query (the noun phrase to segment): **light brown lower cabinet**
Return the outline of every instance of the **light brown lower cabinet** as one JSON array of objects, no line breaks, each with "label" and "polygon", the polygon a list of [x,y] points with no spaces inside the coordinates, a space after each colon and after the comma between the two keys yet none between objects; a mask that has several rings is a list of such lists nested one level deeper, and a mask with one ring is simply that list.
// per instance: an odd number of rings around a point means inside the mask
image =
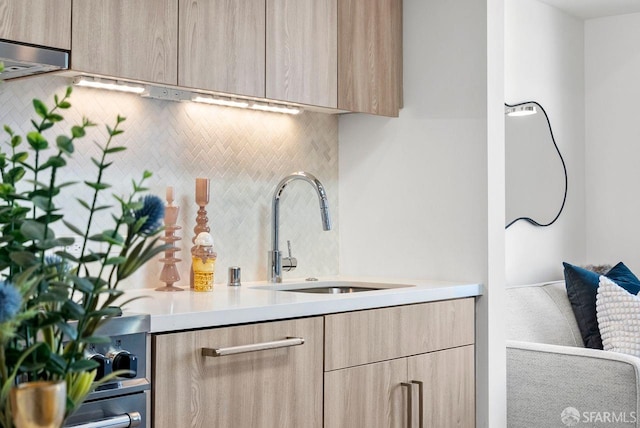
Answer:
[{"label": "light brown lower cabinet", "polygon": [[329,315],[325,316],[325,355],[324,428],[474,428],[475,422],[474,298],[467,298]]},{"label": "light brown lower cabinet", "polygon": [[[454,428],[471,428],[475,426],[475,374],[474,345],[463,346],[407,358],[409,381],[417,380],[422,382],[423,393],[418,392],[419,399],[418,403],[422,402],[422,414],[418,418],[418,422],[415,426],[423,427]],[[420,417],[424,419],[420,424]]]},{"label": "light brown lower cabinet", "polygon": [[426,354],[337,370],[325,373],[325,402],[324,406],[325,428],[352,428],[356,427],[377,428],[470,428],[475,427],[474,346],[469,345],[463,347],[434,352]]},{"label": "light brown lower cabinet", "polygon": [[[152,397],[153,427],[158,428],[194,427],[245,428],[322,428],[323,326],[322,316],[302,319],[157,335],[153,337],[153,366]],[[282,342],[284,347],[234,354],[253,345],[268,348],[271,342]],[[289,337],[304,338],[304,345],[284,346]],[[203,348],[230,354],[221,356],[203,356]]]},{"label": "light brown lower cabinet", "polygon": [[394,360],[337,370],[325,373],[325,402],[324,415],[326,428],[340,428],[365,427],[369,428],[406,427],[406,411],[403,410],[407,392],[403,390],[402,383],[407,381],[407,359]]},{"label": "light brown lower cabinet", "polygon": [[154,335],[152,339],[153,368],[152,391],[153,427],[158,428],[180,427],[209,428],[474,428],[475,422],[474,298],[452,300],[359,311],[299,319]]}]

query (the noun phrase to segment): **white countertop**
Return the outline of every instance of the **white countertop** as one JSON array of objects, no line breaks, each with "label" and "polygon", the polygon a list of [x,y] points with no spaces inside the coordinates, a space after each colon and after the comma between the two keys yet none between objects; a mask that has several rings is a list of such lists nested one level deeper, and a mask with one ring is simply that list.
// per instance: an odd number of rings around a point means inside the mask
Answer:
[{"label": "white countertop", "polygon": [[[183,286],[184,292],[159,292],[152,289],[127,290],[123,300],[139,297],[144,297],[126,304],[125,310],[129,312],[147,313],[151,315],[151,332],[156,333],[291,318],[392,306],[482,295],[482,285],[473,283],[450,282],[423,280],[393,280],[377,278],[347,277],[332,278],[321,278],[321,282],[330,281],[350,281],[375,283],[388,289],[344,294],[322,294],[279,291],[275,289],[299,288],[306,286],[312,287],[320,283],[301,280],[287,280],[280,284],[262,282],[244,283],[239,287],[229,287],[225,285],[216,284],[212,292],[194,292]],[[411,286],[399,288],[399,284]]]}]

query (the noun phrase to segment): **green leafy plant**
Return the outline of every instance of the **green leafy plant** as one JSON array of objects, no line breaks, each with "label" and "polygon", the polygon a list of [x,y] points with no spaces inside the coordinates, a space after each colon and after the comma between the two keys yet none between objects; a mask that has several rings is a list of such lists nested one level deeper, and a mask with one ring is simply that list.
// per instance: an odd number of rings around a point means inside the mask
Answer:
[{"label": "green leafy plant", "polygon": [[[88,345],[107,340],[96,335],[96,330],[109,318],[120,313],[121,307],[127,303],[118,285],[168,246],[158,243],[164,212],[164,203],[155,195],[140,196],[147,190],[144,184],[152,175],[145,170],[140,180],[132,182],[132,191],[128,197],[114,195],[114,205],[100,205],[101,194],[112,187],[105,180],[107,171],[113,163],[112,158],[127,148],[115,144],[115,138],[123,132],[121,126],[125,118],[118,116],[113,127],[106,126],[108,138],[104,144],[96,143],[101,155],[91,159],[96,169],[96,179],[81,182],[60,182],[59,173],[74,153],[76,144],[94,124],[86,118],[79,124],[70,127],[69,133],[58,135],[52,144],[44,134],[63,119],[61,112],[71,107],[69,100],[72,90],[69,86],[63,97],[54,96],[54,105],[50,108],[38,99],[32,100],[36,118],[31,121],[33,128],[24,138],[5,125],[4,130],[8,140],[0,149],[0,274],[3,278],[0,282],[0,425],[7,428],[12,426],[8,397],[11,387],[19,382],[37,380],[67,380],[67,415],[72,413],[95,386],[96,363],[86,358],[85,351]],[[75,185],[84,185],[91,189],[92,196],[89,200],[77,199],[78,207],[60,207],[55,202],[62,193],[72,191]],[[111,210],[112,227],[96,231],[96,213]],[[71,254],[64,249],[77,240],[81,246],[80,254]],[[55,227],[67,229],[78,238],[56,236]],[[65,209],[74,209],[73,221],[65,217]],[[91,251],[98,244],[104,251]]]}]

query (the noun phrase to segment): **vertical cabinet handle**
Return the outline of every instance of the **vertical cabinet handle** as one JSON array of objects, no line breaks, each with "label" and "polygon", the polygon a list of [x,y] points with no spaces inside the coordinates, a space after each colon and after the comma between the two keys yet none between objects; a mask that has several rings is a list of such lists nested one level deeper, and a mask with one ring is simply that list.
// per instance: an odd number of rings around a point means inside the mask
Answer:
[{"label": "vertical cabinet handle", "polygon": [[409,383],[403,382],[400,384],[404,387],[407,387],[407,427],[409,428],[413,428],[412,418],[413,408],[413,383]]},{"label": "vertical cabinet handle", "polygon": [[418,385],[419,389],[419,398],[418,396],[419,404],[419,428],[424,428],[424,395],[423,397],[424,389],[424,382],[415,380],[412,380],[411,383],[412,384]]}]

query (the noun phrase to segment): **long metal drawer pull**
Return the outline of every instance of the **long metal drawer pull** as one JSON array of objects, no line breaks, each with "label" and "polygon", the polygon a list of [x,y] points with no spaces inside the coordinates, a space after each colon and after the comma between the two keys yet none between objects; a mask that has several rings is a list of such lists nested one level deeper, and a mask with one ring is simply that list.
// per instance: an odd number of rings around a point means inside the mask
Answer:
[{"label": "long metal drawer pull", "polygon": [[65,426],[65,428],[131,428],[141,426],[141,416],[139,412],[131,412],[123,415],[108,418],[92,422],[77,424],[75,425]]},{"label": "long metal drawer pull", "polygon": [[304,338],[298,337],[287,337],[286,339],[268,342],[259,343],[221,348],[202,348],[202,356],[209,357],[217,357],[251,352],[297,346],[305,343]]},{"label": "long metal drawer pull", "polygon": [[419,428],[424,428],[424,398],[423,394],[424,390],[424,382],[415,380],[412,380],[411,383],[413,384],[417,384],[419,388]]},{"label": "long metal drawer pull", "polygon": [[403,387],[407,387],[408,391],[407,392],[407,427],[409,428],[413,428],[412,418],[413,408],[413,384],[411,383],[402,382],[401,384]]}]

